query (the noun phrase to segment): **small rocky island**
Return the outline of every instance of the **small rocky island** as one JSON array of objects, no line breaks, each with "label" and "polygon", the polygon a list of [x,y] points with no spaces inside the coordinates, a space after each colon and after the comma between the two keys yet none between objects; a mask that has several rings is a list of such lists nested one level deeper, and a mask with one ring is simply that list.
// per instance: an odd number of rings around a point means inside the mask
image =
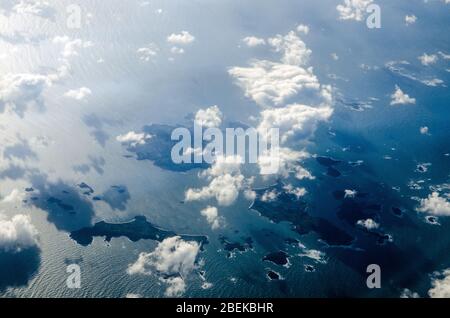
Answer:
[{"label": "small rocky island", "polygon": [[88,227],[75,231],[71,232],[70,237],[80,245],[87,246],[93,242],[93,237],[105,237],[105,241],[109,242],[112,238],[125,237],[134,242],[144,239],[159,241],[160,242],[169,237],[178,236],[187,241],[196,241],[201,245],[209,243],[206,236],[183,235],[179,235],[174,232],[161,229],[147,221],[146,216],[137,216],[133,221],[125,223],[113,224],[115,223],[109,223],[102,221],[97,223],[92,227]]}]

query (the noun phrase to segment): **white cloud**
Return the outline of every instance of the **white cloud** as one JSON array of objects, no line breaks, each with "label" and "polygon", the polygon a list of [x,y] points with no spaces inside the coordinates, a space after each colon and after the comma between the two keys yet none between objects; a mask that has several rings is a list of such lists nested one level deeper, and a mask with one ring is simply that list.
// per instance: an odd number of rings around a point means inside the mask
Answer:
[{"label": "white cloud", "polygon": [[401,292],[400,298],[420,298],[420,295],[416,292],[414,292],[406,288],[404,290],[403,288],[402,294]]},{"label": "white cloud", "polygon": [[450,298],[450,269],[446,269],[441,273],[435,273],[435,278],[434,276],[431,283],[432,287],[428,292],[428,295],[432,298]]},{"label": "white cloud", "polygon": [[313,73],[312,68],[304,68],[294,65],[284,64],[262,60],[258,60],[251,63],[249,67],[234,67],[229,70],[229,74],[236,79],[237,83],[244,91],[246,96],[254,100],[257,104],[262,106],[281,105],[289,98],[294,96],[303,89],[319,89],[320,85],[318,79]]},{"label": "white cloud", "polygon": [[5,197],[2,201],[6,203],[15,203],[22,202],[25,198],[25,194],[21,191],[17,189],[13,189],[10,194]]},{"label": "white cloud", "polygon": [[428,86],[435,87],[441,85],[441,86],[445,86],[443,80],[436,78],[432,79],[426,80],[428,79],[422,80],[422,82],[423,84]]},{"label": "white cloud", "polygon": [[276,189],[272,189],[274,190],[266,190],[261,197],[261,201],[266,202],[270,202],[274,201],[278,198],[279,194]]},{"label": "white cloud", "polygon": [[251,200],[251,201],[255,200],[256,196],[256,192],[250,189],[246,189],[244,192],[244,195],[247,200]]},{"label": "white cloud", "polygon": [[0,112],[2,112],[6,109],[15,112],[21,117],[30,105],[36,105],[41,106],[43,102],[42,95],[45,88],[51,85],[50,77],[38,74],[6,74],[0,81]]},{"label": "white cloud", "polygon": [[288,99],[293,97],[303,90],[308,89],[318,94],[321,99],[326,98],[328,103],[331,95],[330,92],[331,88],[321,86],[311,67],[307,67],[310,56],[312,52],[298,36],[294,31],[290,31],[287,35],[277,35],[267,40],[270,46],[274,48],[276,52],[281,53],[281,62],[274,62],[266,60],[252,60],[249,67],[234,67],[229,69],[229,73],[235,80],[238,86],[242,88],[246,96],[254,101],[259,105],[267,108],[270,107],[283,105]]},{"label": "white cloud", "polygon": [[300,180],[308,179],[310,180],[314,180],[315,178],[310,172],[303,167],[299,166],[296,166],[295,169],[295,177]]},{"label": "white cloud", "polygon": [[184,294],[184,293],[186,289],[186,284],[184,280],[180,277],[172,277],[165,279],[161,280],[169,285],[167,289],[166,290],[165,295],[168,297],[178,297]]},{"label": "white cloud", "polygon": [[239,156],[226,156],[220,155],[216,157],[214,164],[208,169],[201,174],[204,176],[211,177],[215,177],[227,174],[240,174],[240,168],[243,163],[243,159]]},{"label": "white cloud", "polygon": [[187,31],[182,31],[181,33],[177,34],[174,33],[170,35],[167,37],[167,41],[172,44],[183,45],[189,44],[195,41],[195,37],[192,35]]},{"label": "white cloud", "polygon": [[284,189],[287,193],[295,195],[297,198],[298,199],[299,199],[305,195],[306,195],[307,192],[305,188],[294,187],[293,185],[289,184],[284,187]]},{"label": "white cloud", "polygon": [[146,139],[147,140],[153,137],[152,136],[144,133],[137,133],[133,131],[131,131],[126,134],[117,136],[116,139],[119,142],[123,144],[128,144],[134,147],[138,145],[142,145],[146,143]]},{"label": "white cloud", "polygon": [[293,65],[299,65],[299,66],[307,64],[308,61],[312,52],[306,45],[297,35],[294,31],[290,31],[286,36],[279,35],[268,39],[268,43],[278,52],[282,52],[283,54],[281,61],[286,64]]},{"label": "white cloud", "polygon": [[306,257],[311,259],[318,263],[326,264],[327,262],[325,253],[318,250],[311,249],[307,249],[303,251],[304,252],[298,255],[301,257]]},{"label": "white cloud", "polygon": [[224,225],[224,220],[223,218],[219,216],[218,209],[215,207],[209,206],[207,207],[201,211],[201,215],[205,217],[207,221],[211,226],[213,230],[220,228]]},{"label": "white cloud", "polygon": [[252,36],[248,36],[250,37],[245,37],[242,41],[249,47],[254,47],[262,45],[265,45],[266,43],[265,39]]},{"label": "white cloud", "polygon": [[185,50],[182,48],[174,46],[175,47],[172,47],[170,51],[171,51],[172,54],[176,54],[180,55],[185,53]]},{"label": "white cloud", "polygon": [[[274,48],[276,52],[281,53],[281,62],[275,62],[264,60],[252,60],[249,67],[234,67],[230,69],[229,73],[244,92],[245,96],[251,99],[264,108],[260,115],[258,127],[259,136],[269,141],[272,128],[279,129],[282,145],[278,151],[266,151],[259,155],[258,162],[261,175],[276,174],[286,177],[291,173],[296,173],[297,179],[315,179],[307,170],[300,166],[300,160],[309,155],[303,151],[296,151],[286,146],[287,142],[294,136],[297,144],[304,142],[314,133],[319,122],[329,119],[333,113],[332,104],[332,91],[331,86],[321,84],[313,72],[313,68],[307,66],[312,51],[308,48],[295,31],[291,31],[286,35],[277,35],[267,40],[268,44]],[[299,104],[284,105],[287,101],[307,89],[320,100],[316,106],[311,106]],[[299,32],[306,32],[306,28],[301,26]],[[275,172],[274,167],[280,167]]]},{"label": "white cloud", "polygon": [[438,60],[438,56],[435,54],[427,55],[429,54],[424,53],[424,54],[418,57],[422,65],[427,66],[433,64],[435,64]]},{"label": "white cloud", "polygon": [[64,96],[70,98],[75,99],[80,101],[84,99],[92,94],[92,92],[89,88],[85,87],[80,87],[82,88],[71,90],[70,90],[64,94]]},{"label": "white cloud", "polygon": [[185,195],[187,201],[192,201],[205,200],[213,198],[217,200],[218,204],[222,206],[229,206],[233,204],[238,198],[239,192],[242,188],[244,178],[241,174],[234,176],[229,174],[225,174],[214,178],[209,185],[200,189],[188,189]]},{"label": "white cloud", "polygon": [[196,113],[195,118],[195,122],[197,125],[209,128],[215,128],[220,127],[220,126],[222,122],[222,118],[223,116],[218,106],[213,106],[206,109],[201,109]]},{"label": "white cloud", "polygon": [[414,104],[416,103],[416,99],[411,97],[403,92],[400,88],[400,87],[396,85],[395,90],[395,91],[391,96],[392,99],[390,105],[397,105]]},{"label": "white cloud", "polygon": [[346,189],[344,192],[344,198],[353,198],[357,195],[357,191],[356,190],[352,190]]},{"label": "white cloud", "polygon": [[339,13],[339,18],[342,20],[349,20],[362,21],[365,15],[368,6],[373,3],[373,0],[345,0],[343,4],[338,5],[336,8]]},{"label": "white cloud", "polygon": [[422,127],[420,127],[420,133],[424,135],[430,134],[429,133],[429,128],[426,126]]},{"label": "white cloud", "polygon": [[139,48],[137,51],[138,56],[139,54],[139,58],[141,61],[148,62],[158,54],[158,50],[159,50],[157,46],[153,44],[148,45],[150,46]]},{"label": "white cloud", "polygon": [[64,58],[66,58],[79,55],[78,50],[82,48],[88,48],[93,46],[93,43],[90,41],[84,41],[80,39],[71,39],[70,37],[66,36],[57,36],[53,39],[53,43],[57,44],[61,44],[63,45],[63,49],[61,53]]},{"label": "white cloud", "polygon": [[438,78],[425,78],[420,76],[416,74],[412,71],[407,68],[410,68],[410,63],[406,61],[390,61],[385,64],[386,68],[392,73],[397,76],[399,76],[418,82],[422,83],[424,85],[432,87],[440,86],[444,86],[444,81]]},{"label": "white cloud", "polygon": [[378,229],[380,225],[372,219],[369,218],[365,220],[358,220],[356,224],[367,229],[368,230],[373,230]]},{"label": "white cloud", "polygon": [[65,35],[64,37],[55,37],[52,42],[59,44],[64,44],[64,48],[62,52],[63,58],[61,60],[62,64],[57,68],[55,72],[46,74],[24,73],[19,73],[15,74],[9,73],[1,77],[0,82],[0,113],[4,112],[5,109],[13,112],[22,117],[29,106],[35,105],[42,108],[44,104],[43,95],[45,88],[49,87],[54,83],[64,78],[69,74],[71,67],[67,57],[78,54],[77,49],[83,47],[88,47],[93,44],[90,42],[84,42],[78,39],[73,41]]},{"label": "white cloud", "polygon": [[450,54],[447,54],[443,52],[439,51],[438,53],[440,57],[444,59],[445,60],[449,60],[450,58]]},{"label": "white cloud", "polygon": [[265,110],[261,112],[261,119],[257,130],[262,134],[269,132],[272,127],[279,128],[280,132],[281,142],[284,143],[290,138],[295,137],[305,139],[309,138],[315,132],[317,125],[320,121],[327,121],[333,113],[333,109],[330,107],[315,107],[298,104],[294,104],[281,108],[274,108]]},{"label": "white cloud", "polygon": [[440,196],[438,192],[434,192],[428,196],[428,198],[420,200],[420,206],[416,210],[423,213],[431,214],[437,216],[450,216],[450,202],[445,198]]},{"label": "white cloud", "polygon": [[[314,179],[314,177],[305,169],[299,165],[300,161],[310,156],[306,151],[297,151],[287,147],[279,147],[278,152],[266,151],[261,154],[258,159],[258,165],[260,170],[260,174],[263,175],[276,174],[284,177],[288,177],[290,173],[296,173],[296,178],[300,180],[305,179]],[[278,168],[274,172],[274,166]]]},{"label": "white cloud", "polygon": [[306,25],[305,25],[302,24],[298,25],[296,29],[297,31],[297,32],[301,33],[308,34],[310,30],[308,26]]},{"label": "white cloud", "polygon": [[30,217],[25,215],[18,215],[14,216],[11,220],[5,220],[0,214],[0,250],[8,251],[17,252],[30,247],[37,246],[38,242],[38,232],[36,228],[32,225]]},{"label": "white cloud", "polygon": [[28,0],[22,0],[14,6],[13,9],[17,14],[28,14],[38,16],[44,18],[53,18],[55,13],[55,9],[50,6],[49,2],[36,0],[32,1]]},{"label": "white cloud", "polygon": [[406,25],[410,25],[415,23],[417,21],[417,17],[414,15],[406,15],[405,17],[405,21]]},{"label": "white cloud", "polygon": [[238,156],[226,156],[220,155],[216,157],[215,162],[212,167],[204,171],[201,176],[206,178],[210,181],[209,185],[199,189],[188,189],[185,194],[186,201],[193,201],[206,200],[215,198],[218,204],[222,206],[230,206],[237,200],[240,190],[242,190],[246,184],[244,176],[241,173],[240,168],[243,162],[242,158]]},{"label": "white cloud", "polygon": [[168,238],[160,242],[154,251],[150,253],[141,253],[136,262],[128,266],[127,273],[130,275],[141,274],[146,275],[157,274],[162,275],[161,280],[169,285],[166,291],[166,295],[170,297],[179,296],[184,293],[186,286],[185,281],[191,272],[197,267],[196,262],[197,257],[200,250],[200,246],[197,242],[191,241],[185,241],[177,236]]}]

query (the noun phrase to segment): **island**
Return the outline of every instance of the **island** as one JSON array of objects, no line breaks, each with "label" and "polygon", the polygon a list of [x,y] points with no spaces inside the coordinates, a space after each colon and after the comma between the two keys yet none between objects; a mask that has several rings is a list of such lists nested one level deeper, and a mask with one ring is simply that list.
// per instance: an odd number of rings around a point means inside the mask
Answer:
[{"label": "island", "polygon": [[184,235],[179,235],[174,232],[161,229],[149,222],[147,220],[145,216],[137,216],[131,222],[121,223],[108,223],[104,221],[99,222],[94,225],[95,226],[83,228],[79,230],[71,232],[70,237],[80,245],[87,246],[93,242],[93,237],[105,237],[105,241],[109,242],[112,238],[125,237],[134,242],[145,239],[158,241],[160,242],[167,238],[171,237],[178,236],[187,241],[196,241],[202,246],[208,243],[208,239],[206,236]]},{"label": "island", "polygon": [[[316,233],[319,238],[327,244],[336,246],[343,245],[351,245],[354,240],[354,238],[343,230],[326,219],[316,216],[310,215],[307,210],[307,203],[293,194],[285,191],[283,184],[280,182],[272,186],[262,189],[255,189],[257,196],[250,208],[256,211],[262,216],[267,218],[275,223],[288,222],[292,224],[292,230],[301,235],[305,235],[312,232]],[[277,193],[277,198],[270,201],[263,199],[266,192],[272,192]]]},{"label": "island", "polygon": [[264,255],[263,261],[268,261],[273,263],[277,265],[283,266],[287,266],[289,263],[289,255],[283,251],[276,251],[278,252],[274,252],[270,253],[265,256]]}]

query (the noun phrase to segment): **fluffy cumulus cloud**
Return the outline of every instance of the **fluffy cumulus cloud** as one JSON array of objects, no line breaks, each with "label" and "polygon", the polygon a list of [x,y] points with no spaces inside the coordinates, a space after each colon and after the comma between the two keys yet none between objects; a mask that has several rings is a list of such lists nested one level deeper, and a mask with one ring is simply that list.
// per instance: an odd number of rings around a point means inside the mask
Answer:
[{"label": "fluffy cumulus cloud", "polygon": [[[268,43],[274,48],[276,52],[282,52],[283,56],[281,60],[286,64],[293,65],[306,65],[309,59],[312,52],[306,45],[297,35],[294,31],[290,31],[287,35],[283,36],[282,35],[278,35],[272,38],[269,38]],[[304,33],[304,26],[302,31]]]},{"label": "fluffy cumulus cloud", "polygon": [[243,90],[246,96],[262,106],[267,107],[282,105],[287,99],[294,96],[304,89],[320,90],[321,86],[311,67],[306,67],[312,52],[293,30],[284,36],[280,35],[267,39],[267,42],[276,52],[282,53],[281,62],[276,62],[265,60],[255,60],[251,62],[249,67],[234,67],[229,70],[229,74],[234,78],[236,82]]},{"label": "fluffy cumulus cloud", "polygon": [[417,17],[414,15],[406,15],[405,17],[405,21],[406,25],[410,25],[415,23],[417,21]]},{"label": "fluffy cumulus cloud", "polygon": [[414,292],[409,289],[405,288],[406,289],[403,289],[400,295],[400,298],[420,298],[420,295],[416,292]]},{"label": "fluffy cumulus cloud", "polygon": [[277,151],[265,151],[258,157],[258,164],[261,175],[272,175],[274,174],[286,178],[291,174],[294,174],[297,179],[302,180],[307,179],[312,180],[316,179],[311,173],[300,165],[301,161],[311,156],[305,151],[299,151],[286,147],[279,147]]},{"label": "fluffy cumulus cloud", "polygon": [[342,20],[349,20],[362,21],[366,13],[366,9],[373,3],[373,0],[344,0],[344,3],[338,5],[336,8],[339,14],[339,18]]},{"label": "fluffy cumulus cloud", "polygon": [[333,113],[333,109],[330,107],[315,107],[298,104],[294,104],[281,108],[274,108],[265,110],[261,112],[261,120],[258,127],[258,131],[263,134],[274,127],[279,128],[280,132],[281,141],[286,142],[289,138],[293,137],[305,139],[310,137],[316,129],[318,122],[328,120]]},{"label": "fluffy cumulus cloud", "polygon": [[165,294],[168,297],[175,297],[183,295],[186,289],[186,284],[184,279],[180,277],[169,277],[171,278],[161,279],[168,284]]},{"label": "fluffy cumulus cloud", "polygon": [[323,252],[317,250],[311,249],[306,249],[302,252],[304,253],[299,254],[300,257],[305,257],[310,259],[318,263],[326,264],[327,263],[326,254]]},{"label": "fluffy cumulus cloud", "polygon": [[399,86],[397,86],[395,87],[395,91],[391,96],[391,100],[392,98],[390,105],[399,105],[414,104],[416,103],[416,99],[414,98],[412,98],[407,94],[402,91]]},{"label": "fluffy cumulus cloud", "polygon": [[267,44],[266,43],[265,39],[256,37],[254,36],[248,36],[250,37],[245,37],[242,41],[249,47],[255,47],[263,45]]},{"label": "fluffy cumulus cloud", "polygon": [[189,44],[195,41],[195,37],[192,35],[187,31],[180,31],[182,32],[178,34],[174,33],[168,36],[167,38],[167,42],[178,45],[184,45]]},{"label": "fluffy cumulus cloud", "polygon": [[357,223],[357,225],[366,229],[369,230],[369,231],[378,229],[380,225],[375,221],[374,220],[369,218],[370,219],[360,220]]},{"label": "fluffy cumulus cloud", "polygon": [[14,216],[11,220],[7,220],[2,216],[0,214],[0,251],[15,252],[19,252],[24,249],[32,247],[37,246],[38,242],[38,231],[33,225],[29,216],[23,215],[18,215]]},{"label": "fluffy cumulus cloud", "polygon": [[357,196],[357,191],[355,190],[346,189],[344,192],[344,197],[347,198],[355,198],[356,194]]},{"label": "fluffy cumulus cloud", "polygon": [[152,138],[152,136],[148,134],[142,133],[137,133],[133,131],[131,131],[127,133],[122,135],[117,136],[116,139],[119,142],[123,144],[127,144],[134,147],[134,146],[141,145],[145,144],[148,139]]},{"label": "fluffy cumulus cloud", "polygon": [[421,127],[420,126],[419,132],[420,130],[420,133],[424,135],[428,135],[429,133],[429,127],[425,126]]},{"label": "fluffy cumulus cloud", "polygon": [[140,274],[147,275],[155,274],[159,275],[161,280],[168,284],[166,295],[170,297],[182,295],[185,291],[186,285],[185,281],[189,275],[197,266],[196,262],[198,254],[200,250],[200,245],[196,242],[185,241],[179,237],[175,236],[166,239],[159,243],[156,249],[150,253],[141,253],[136,262],[128,266],[127,273],[130,275]]},{"label": "fluffy cumulus cloud", "polygon": [[294,187],[294,186],[290,184],[285,186],[284,185],[284,189],[287,193],[295,195],[297,198],[298,199],[299,199],[304,196],[305,196],[307,192],[305,188]]},{"label": "fluffy cumulus cloud", "polygon": [[9,203],[15,203],[22,202],[25,198],[25,193],[17,189],[13,189],[10,194],[3,198],[2,202]]},{"label": "fluffy cumulus cloud", "polygon": [[435,273],[431,283],[432,287],[428,292],[428,295],[432,298],[450,298],[450,269],[446,269],[441,273]]},{"label": "fluffy cumulus cloud", "polygon": [[[53,39],[53,43],[57,45],[62,45],[61,56],[60,61],[61,65],[57,67],[56,71],[47,74],[27,73],[10,73],[6,74],[0,78],[0,114],[6,110],[12,112],[22,117],[30,106],[35,105],[43,108],[44,102],[43,95],[46,89],[67,76],[71,70],[71,66],[69,62],[70,57],[78,55],[79,49],[89,47],[93,45],[91,41],[83,41],[79,39],[73,40],[67,36],[58,36]],[[86,93],[85,89],[80,93]]]},{"label": "fluffy cumulus cloud", "polygon": [[235,202],[239,196],[239,192],[242,188],[244,180],[244,176],[239,174],[235,176],[229,174],[225,174],[213,178],[209,185],[200,189],[189,189],[186,193],[186,200],[189,201],[207,200],[212,198],[216,199],[219,205],[225,206],[229,206]]},{"label": "fluffy cumulus cloud", "polygon": [[68,58],[73,56],[77,56],[79,54],[79,50],[83,48],[88,48],[93,46],[93,43],[90,41],[84,41],[80,39],[71,39],[70,37],[66,36],[58,36],[53,39],[53,43],[58,44],[62,46],[62,50],[61,53],[64,58]]},{"label": "fluffy cumulus cloud", "polygon": [[317,78],[313,73],[312,68],[303,68],[295,65],[273,62],[265,60],[258,60],[251,63],[249,67],[235,67],[229,70],[229,74],[235,78],[237,83],[244,91],[246,96],[254,100],[257,104],[262,106],[279,105],[283,104],[287,99],[297,94],[303,89],[318,89],[320,85]]},{"label": "fluffy cumulus cloud", "polygon": [[242,158],[238,156],[217,156],[216,160],[212,167],[204,171],[201,176],[207,179],[210,183],[205,187],[198,189],[188,189],[185,194],[186,201],[194,201],[207,200],[215,198],[218,204],[222,206],[231,206],[237,199],[241,190],[245,188],[247,184],[244,176],[241,172],[240,168],[243,162]]},{"label": "fluffy cumulus cloud", "polygon": [[8,110],[16,113],[22,117],[28,107],[32,105],[42,105],[43,102],[42,95],[45,88],[51,85],[51,79],[47,76],[36,74],[22,73],[24,74],[6,74],[0,81],[0,113]]},{"label": "fluffy cumulus cloud", "polygon": [[433,64],[435,64],[438,60],[438,56],[435,54],[431,54],[429,55],[425,53],[424,54],[418,57],[418,58],[422,65],[427,66]]},{"label": "fluffy cumulus cloud", "polygon": [[148,45],[150,46],[139,48],[137,51],[138,56],[141,61],[148,62],[152,60],[152,58],[156,57],[158,53],[159,49],[156,45],[152,44]]},{"label": "fluffy cumulus cloud", "polygon": [[57,11],[52,7],[48,1],[36,0],[0,0],[0,13],[4,15],[8,16],[12,14],[23,15],[30,15],[34,16],[53,20]]},{"label": "fluffy cumulus cloud", "polygon": [[274,189],[275,190],[266,190],[262,196],[261,197],[261,201],[266,202],[271,202],[276,201],[279,195],[278,191]]},{"label": "fluffy cumulus cloud", "polygon": [[54,18],[55,13],[55,9],[46,1],[34,0],[22,0],[13,7],[13,11],[19,14],[27,14],[37,16],[44,18]]},{"label": "fluffy cumulus cloud", "polygon": [[92,92],[89,88],[85,87],[80,87],[82,88],[67,91],[64,95],[66,97],[74,99],[79,101],[83,100],[92,94]]},{"label": "fluffy cumulus cloud", "polygon": [[297,31],[297,32],[301,33],[308,34],[309,32],[310,31],[308,26],[306,25],[301,24],[299,25],[298,25],[296,29]]},{"label": "fluffy cumulus cloud", "polygon": [[[319,123],[327,120],[333,115],[332,102],[332,90],[330,86],[321,85],[314,73],[312,67],[308,66],[312,52],[300,38],[299,33],[307,34],[310,30],[306,25],[299,25],[296,31],[291,31],[284,35],[277,35],[268,39],[267,42],[274,51],[280,54],[280,61],[252,60],[249,67],[234,67],[229,70],[229,74],[233,77],[238,86],[243,90],[245,95],[264,108],[259,115],[258,131],[260,136],[269,142],[273,129],[278,129],[281,141],[281,146],[276,152],[270,151],[265,151],[259,156],[258,161],[261,174],[276,174],[287,176],[291,173],[296,173],[299,179],[314,178],[308,171],[299,165],[301,159],[305,158],[305,151],[295,151],[287,145],[291,140],[297,142],[305,140],[312,136]],[[303,90],[308,90],[308,96],[312,95],[317,101],[314,106],[299,103],[286,105],[288,100],[298,96]],[[279,169],[274,169],[275,165]]]},{"label": "fluffy cumulus cloud", "polygon": [[211,226],[212,230],[218,229],[224,226],[224,221],[223,217],[219,216],[219,213],[217,208],[215,207],[209,206],[207,207],[201,211],[201,215],[205,217],[207,221]]},{"label": "fluffy cumulus cloud", "polygon": [[209,128],[218,127],[221,125],[223,116],[218,106],[213,106],[206,109],[201,109],[196,113],[195,118],[195,122],[197,125]]},{"label": "fluffy cumulus cloud", "polygon": [[440,196],[438,192],[434,192],[425,199],[421,199],[420,206],[416,210],[420,212],[438,216],[450,216],[450,202],[445,198]]}]

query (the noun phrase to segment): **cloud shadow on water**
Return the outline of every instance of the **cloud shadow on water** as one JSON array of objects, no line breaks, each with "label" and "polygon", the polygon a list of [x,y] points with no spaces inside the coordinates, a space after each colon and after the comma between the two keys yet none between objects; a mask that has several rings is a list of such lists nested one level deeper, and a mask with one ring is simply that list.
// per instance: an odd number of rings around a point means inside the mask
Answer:
[{"label": "cloud shadow on water", "polygon": [[6,252],[0,251],[0,293],[11,287],[22,287],[27,286],[30,281],[38,271],[41,262],[40,249],[37,247],[33,247],[17,252]]},{"label": "cloud shadow on water", "polygon": [[29,194],[30,198],[26,201],[31,205],[48,212],[48,221],[54,224],[58,230],[69,232],[75,230],[91,225],[95,212],[92,203],[80,193],[78,188],[74,186],[70,186],[61,181],[54,183],[48,183],[44,178],[34,178],[32,184],[34,191]]},{"label": "cloud shadow on water", "polygon": [[115,210],[119,210],[123,211],[126,210],[126,205],[130,198],[130,194],[127,187],[122,185],[116,185],[112,186],[105,192],[100,197],[96,197],[95,199],[104,201],[106,203],[113,209]]}]

